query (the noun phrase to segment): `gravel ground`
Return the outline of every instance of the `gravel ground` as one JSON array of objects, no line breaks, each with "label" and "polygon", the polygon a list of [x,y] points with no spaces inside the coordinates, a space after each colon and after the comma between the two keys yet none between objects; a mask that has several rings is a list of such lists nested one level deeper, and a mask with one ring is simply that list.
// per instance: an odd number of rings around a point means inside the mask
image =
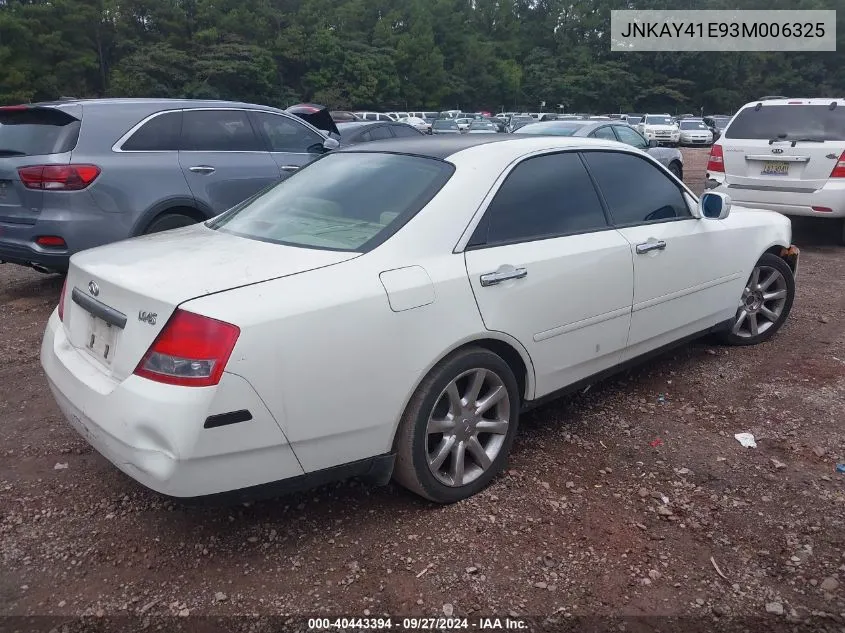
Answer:
[{"label": "gravel ground", "polygon": [[[158,616],[235,615],[453,615],[543,616],[553,623],[577,616],[684,616],[685,630],[745,620],[754,624],[808,623],[805,630],[845,630],[845,476],[834,469],[845,457],[845,250],[832,244],[824,224],[796,224],[795,241],[802,249],[797,299],[788,323],[772,341],[756,348],[723,348],[710,341],[697,342],[524,416],[508,471],[477,497],[449,507],[432,506],[394,485],[374,489],[351,481],[284,498],[234,507],[198,507],[174,503],[144,489],[112,467],[66,425],[47,390],[37,358],[44,322],[56,303],[61,280],[8,265],[0,271],[0,615],[52,615],[73,623],[76,616],[91,616],[90,627],[121,615],[139,616],[143,627]],[[687,179],[700,192],[707,150],[685,150]],[[745,450],[733,437],[738,432],[754,433],[758,448]]]}]

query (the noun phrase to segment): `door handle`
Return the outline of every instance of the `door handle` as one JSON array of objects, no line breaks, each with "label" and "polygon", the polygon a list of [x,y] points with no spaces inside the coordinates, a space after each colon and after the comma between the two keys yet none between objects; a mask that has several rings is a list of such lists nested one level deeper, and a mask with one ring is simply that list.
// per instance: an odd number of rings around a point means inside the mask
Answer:
[{"label": "door handle", "polygon": [[480,282],[482,287],[486,287],[501,283],[506,280],[521,279],[527,276],[528,272],[526,268],[518,268],[508,265],[502,265],[497,271],[480,275]]},{"label": "door handle", "polygon": [[196,166],[189,167],[189,171],[194,173],[205,174],[210,174],[214,172],[215,168],[210,166],[204,165]]},{"label": "door handle", "polygon": [[283,171],[292,172],[296,171],[300,169],[300,166],[296,165],[284,165],[279,168]]},{"label": "door handle", "polygon": [[645,254],[651,251],[660,250],[665,250],[666,246],[666,242],[662,240],[651,240],[644,243],[639,244],[636,246],[636,250],[637,254]]}]

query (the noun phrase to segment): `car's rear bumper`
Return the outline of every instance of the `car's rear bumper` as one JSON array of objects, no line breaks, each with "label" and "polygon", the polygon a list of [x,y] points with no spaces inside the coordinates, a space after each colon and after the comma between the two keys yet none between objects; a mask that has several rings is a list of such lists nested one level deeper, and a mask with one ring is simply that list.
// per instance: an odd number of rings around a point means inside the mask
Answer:
[{"label": "car's rear bumper", "polygon": [[770,188],[766,189],[726,184],[723,176],[707,173],[706,190],[727,194],[737,205],[774,211],[791,216],[802,216],[826,218],[845,218],[845,183],[830,183],[817,190],[804,192]]},{"label": "car's rear bumper", "polygon": [[[58,405],[73,428],[119,469],[148,488],[173,497],[196,497],[227,492],[301,476],[303,471],[279,426],[249,383],[240,376],[226,373],[218,386],[205,388],[178,387],[156,383],[133,375],[122,381],[115,380],[84,352],[73,347],[65,335],[64,328],[55,311],[48,322],[41,348],[41,362]],[[249,411],[251,420],[205,429],[208,416],[241,410]]]}]

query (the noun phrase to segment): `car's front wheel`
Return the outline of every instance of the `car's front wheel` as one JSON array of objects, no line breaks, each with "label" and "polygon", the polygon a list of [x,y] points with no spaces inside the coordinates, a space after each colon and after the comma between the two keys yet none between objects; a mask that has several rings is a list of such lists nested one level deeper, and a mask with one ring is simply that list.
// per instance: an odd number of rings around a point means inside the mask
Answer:
[{"label": "car's front wheel", "polygon": [[765,341],[772,337],[783,324],[788,316],[794,300],[795,284],[792,270],[784,260],[771,253],[765,253],[755,266],[741,295],[738,308],[729,330],[723,334],[724,342],[733,345],[754,345]]},{"label": "car's front wheel", "polygon": [[517,429],[520,401],[518,384],[509,366],[502,358],[486,349],[474,347],[458,351],[437,364],[423,381],[412,398],[401,420],[397,437],[397,459],[394,476],[398,483],[429,500],[439,503],[453,503],[471,496],[484,489],[504,467]]}]

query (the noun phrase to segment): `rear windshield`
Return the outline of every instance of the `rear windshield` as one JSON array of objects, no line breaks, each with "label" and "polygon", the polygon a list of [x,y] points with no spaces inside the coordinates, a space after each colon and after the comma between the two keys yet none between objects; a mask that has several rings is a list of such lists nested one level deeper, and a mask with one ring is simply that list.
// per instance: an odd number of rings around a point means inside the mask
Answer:
[{"label": "rear windshield", "polygon": [[367,252],[385,241],[427,204],[449,179],[454,169],[449,163],[435,159],[394,154],[361,152],[329,154],[256,197],[209,222],[210,228],[258,240],[288,245],[327,250]]},{"label": "rear windshield", "polygon": [[557,122],[539,123],[535,123],[523,126],[513,133],[524,134],[552,135],[559,136],[572,136],[575,132],[586,124],[586,122],[565,122],[555,121]]},{"label": "rear windshield", "polygon": [[26,110],[0,110],[0,156],[28,156],[53,154],[71,151],[77,144],[80,126],[80,121],[58,110],[30,108]]},{"label": "rear windshield", "polygon": [[498,128],[494,123],[490,122],[482,121],[475,121],[470,125],[470,129],[475,130],[494,130]]},{"label": "rear windshield", "polygon": [[735,118],[726,131],[726,138],[753,139],[818,140],[816,141],[831,140],[840,141],[845,140],[845,106],[840,105],[831,110],[829,105],[764,105],[757,111],[754,106],[743,109]]},{"label": "rear windshield", "polygon": [[704,122],[700,121],[680,121],[680,128],[686,130],[707,130],[709,129]]},{"label": "rear windshield", "polygon": [[435,121],[432,128],[439,129],[457,129],[457,122],[453,119],[440,119]]}]

